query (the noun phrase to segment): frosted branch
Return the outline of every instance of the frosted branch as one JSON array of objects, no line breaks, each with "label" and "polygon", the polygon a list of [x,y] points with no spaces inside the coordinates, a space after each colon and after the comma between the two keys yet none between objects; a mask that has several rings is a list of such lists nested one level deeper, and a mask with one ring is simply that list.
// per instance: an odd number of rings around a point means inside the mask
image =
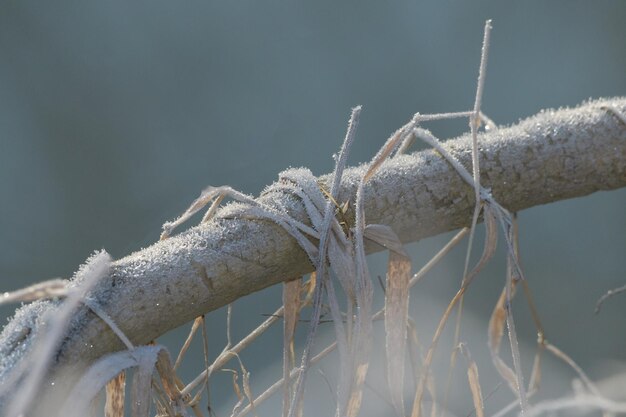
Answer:
[{"label": "frosted branch", "polygon": [[[241,203],[233,203],[217,211],[213,219],[112,263],[106,275],[89,295],[89,299],[107,313],[134,345],[145,344],[172,329],[247,295],[285,280],[311,272],[315,267],[292,235],[274,222],[241,216]],[[626,97],[589,102],[573,109],[544,111],[515,125],[479,135],[480,182],[504,208],[514,212],[538,205],[626,186],[626,126],[618,116],[626,113]],[[403,242],[413,241],[470,225],[475,202],[474,191],[436,151],[427,150],[407,155],[398,155],[384,163],[364,188],[364,209],[368,223],[389,225]],[[86,306],[81,306],[69,324],[69,331],[54,356],[56,364],[82,367],[111,352],[124,349],[124,345],[111,329]],[[0,335],[0,385],[6,382],[11,372],[26,357],[38,333],[45,313],[58,307],[59,300],[44,300],[22,307]],[[306,225],[310,225],[305,204],[280,180],[266,189],[256,201],[264,207],[274,207]],[[337,198],[338,203],[351,202],[345,216],[349,222],[354,223],[354,203],[358,185],[367,165],[345,170]],[[466,135],[443,143],[446,149],[467,168],[471,166],[472,135]],[[326,189],[330,189],[331,175],[318,178]],[[383,250],[372,243],[365,249],[368,253]]]}]

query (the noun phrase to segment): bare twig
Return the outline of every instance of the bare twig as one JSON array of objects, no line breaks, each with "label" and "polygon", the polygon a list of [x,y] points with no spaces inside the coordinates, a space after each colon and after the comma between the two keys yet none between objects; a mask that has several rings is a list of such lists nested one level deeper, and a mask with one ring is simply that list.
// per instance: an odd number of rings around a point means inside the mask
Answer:
[{"label": "bare twig", "polygon": [[612,289],[608,291],[597,301],[595,310],[595,314],[599,313],[603,304],[610,298],[621,293],[626,292],[626,285],[620,287]]}]

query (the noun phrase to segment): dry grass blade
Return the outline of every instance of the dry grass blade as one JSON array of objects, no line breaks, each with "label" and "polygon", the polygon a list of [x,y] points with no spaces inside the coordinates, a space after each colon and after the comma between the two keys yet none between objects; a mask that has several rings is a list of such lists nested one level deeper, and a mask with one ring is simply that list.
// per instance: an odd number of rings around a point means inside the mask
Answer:
[{"label": "dry grass blade", "polygon": [[117,325],[109,315],[97,304],[89,298],[85,298],[81,301],[87,306],[103,321],[107,324],[107,325],[125,345],[127,349],[131,350],[134,349],[134,346],[130,340]]},{"label": "dry grass blade", "polygon": [[484,212],[484,222],[486,229],[483,251],[482,255],[475,267],[467,274],[464,286],[465,287],[469,286],[473,280],[478,274],[485,267],[487,263],[493,256],[497,247],[498,235],[497,220],[493,212],[488,205],[486,206]]},{"label": "dry grass blade", "polygon": [[[333,222],[335,218],[333,211],[334,205],[332,201],[336,202],[342,176],[345,169],[350,148],[355,137],[361,110],[361,106],[357,106],[352,110],[346,134],[339,154],[336,161],[330,193],[331,198],[325,203],[323,220],[319,227],[319,256],[316,263],[316,283],[313,301],[313,309],[306,342],[301,361],[302,371],[299,375],[294,388],[294,393],[289,408],[288,417],[294,417],[299,407],[304,390],[304,385],[310,360],[310,354],[321,315],[321,308],[323,293],[323,287],[328,280],[327,261],[327,252],[329,245],[329,236]],[[340,329],[342,325],[341,320],[335,320],[335,325],[338,335],[339,344],[344,345]],[[333,306],[335,299],[330,299]],[[343,345],[340,350],[346,350]],[[335,308],[334,315],[338,314]]]},{"label": "dry grass blade", "polygon": [[434,352],[450,315],[459,301],[460,301],[471,282],[484,267],[494,254],[497,244],[497,226],[496,219],[485,210],[485,218],[486,232],[483,252],[477,264],[474,268],[467,276],[466,282],[455,295],[447,307],[440,320],[423,364],[422,373],[416,387],[416,391],[414,397],[411,417],[419,417],[421,414],[421,404],[424,392],[426,379],[431,367],[434,356]]},{"label": "dry grass blade", "polygon": [[223,199],[226,197],[245,204],[236,215],[245,218],[254,218],[271,220],[286,230],[289,234],[293,236],[299,244],[306,252],[313,263],[317,263],[317,248],[302,234],[305,233],[319,239],[319,233],[307,225],[297,220],[266,205],[260,203],[252,197],[235,190],[229,186],[222,186],[218,187],[209,187],[194,201],[189,209],[178,218],[171,222],[166,222],[163,226],[163,231],[159,240],[164,240],[169,237],[173,230],[180,225],[185,222],[194,214],[200,210],[207,204],[212,201],[212,205],[203,218],[202,222],[205,222],[212,218]]},{"label": "dry grass blade", "polygon": [[521,358],[514,319],[512,309],[512,300],[515,282],[513,275],[514,266],[513,255],[509,253],[508,260],[508,272],[507,283],[505,288],[506,296],[506,306],[505,310],[507,317],[507,324],[509,340],[516,379],[517,391],[519,398],[521,410],[524,413],[528,407],[528,402],[525,384],[521,367]]},{"label": "dry grass blade", "polygon": [[[352,346],[353,322],[353,316],[352,312],[356,301],[356,286],[354,280],[340,278],[339,280],[344,282],[344,286],[347,294],[347,311],[344,316],[342,313],[333,283],[329,276],[325,276],[325,288],[332,319],[339,352],[340,361],[339,372],[339,380],[337,390],[337,413],[346,401],[353,373],[353,361],[354,357],[350,350]],[[352,260],[349,256],[340,260],[351,266]],[[336,261],[333,266],[337,270],[338,264]],[[347,321],[344,325],[344,317]]]},{"label": "dry grass blade", "polygon": [[443,329],[451,313],[461,297],[464,293],[467,287],[462,287],[455,295],[444,312],[435,331],[431,344],[424,360],[414,396],[411,417],[420,417],[422,412],[422,403],[424,391],[434,356],[435,349],[443,331]]},{"label": "dry grass blade", "polygon": [[[518,393],[519,379],[515,371],[508,366],[500,356],[499,353],[501,342],[504,332],[504,327],[507,321],[507,316],[506,305],[510,304],[511,299],[514,297],[517,283],[521,282],[523,286],[527,301],[530,307],[531,313],[538,332],[538,344],[534,359],[526,396],[527,400],[538,391],[541,380],[541,359],[542,353],[546,346],[543,328],[540,321],[526,281],[511,280],[502,291],[489,322],[488,340],[488,344],[494,365],[501,376],[508,384],[510,388],[514,393]],[[498,412],[494,417],[501,417],[516,407],[521,405],[518,398],[508,406]],[[515,255],[518,256],[517,251],[517,235],[514,242]],[[509,260],[509,272],[512,263]],[[516,222],[513,226],[517,227]]]},{"label": "dry grass blade", "polygon": [[181,363],[182,357],[184,353],[188,348],[191,341],[198,328],[202,329],[203,353],[206,374],[201,383],[206,387],[207,399],[210,405],[209,375],[208,371],[209,367],[209,348],[206,327],[206,322],[204,316],[199,316],[194,321],[190,333],[177,358],[177,360],[171,372],[175,383],[177,396],[182,398],[189,407],[191,407],[196,415],[203,416],[197,406],[202,396],[202,389],[198,390],[193,398],[190,398],[190,394],[183,394],[180,390],[184,389],[185,385],[176,375],[177,366]]},{"label": "dry grass blade", "polygon": [[151,377],[159,352],[166,350],[160,346],[140,346],[131,351],[126,350],[107,355],[97,361],[85,372],[69,394],[63,406],[59,415],[68,416],[80,416],[87,415],[91,402],[108,383],[126,369],[134,367],[140,367],[135,373],[135,377],[142,371],[142,379],[147,379],[148,384],[142,386],[144,389],[140,397],[136,387],[133,383],[133,407],[135,407],[135,399],[145,400],[143,404],[149,407],[150,387]]},{"label": "dry grass blade", "polygon": [[[475,190],[476,206],[475,213],[480,210],[480,204],[481,196],[480,171],[478,151],[478,144],[477,135],[478,129],[481,119],[481,106],[485,80],[488,54],[490,42],[491,24],[491,20],[487,20],[485,23],[480,65],[473,114],[470,118],[470,125],[472,140],[472,163],[474,184]],[[474,221],[471,228],[475,227]]]},{"label": "dry grass blade", "polygon": [[[475,231],[478,220],[482,207],[480,176],[480,170],[478,150],[478,140],[477,136],[479,127],[482,119],[481,105],[486,75],[486,69],[490,40],[491,24],[491,20],[487,20],[485,24],[478,78],[473,111],[469,118],[472,141],[472,160],[473,178],[475,194],[475,205],[470,228],[470,235],[466,255],[463,277],[461,285],[465,285],[468,278],[468,273]],[[464,299],[461,295],[456,321],[454,337],[454,345],[459,345],[461,321]],[[452,350],[450,364],[444,397],[444,407],[446,406],[452,374],[456,361],[456,350]]]},{"label": "dry grass blade", "polygon": [[364,185],[373,176],[384,161],[396,150],[403,139],[411,134],[411,129],[417,124],[416,120],[412,120],[409,124],[398,130],[392,135],[374,157],[370,163],[357,188],[355,210],[356,215],[354,232],[356,275],[355,290],[357,297],[357,314],[355,319],[353,340],[351,342],[351,354],[354,376],[350,390],[350,394],[347,407],[344,412],[341,408],[341,397],[338,411],[340,415],[354,416],[359,411],[362,395],[362,387],[369,365],[369,356],[372,319],[370,313],[373,294],[372,295],[371,281],[366,263],[364,245],[365,226],[366,224],[363,206],[364,202]]},{"label": "dry grass blade", "polygon": [[[464,274],[462,287],[451,303],[462,303],[464,291],[478,273],[493,255],[497,244],[497,221],[501,223],[505,236],[510,255],[509,260],[514,266],[517,273],[522,276],[521,270],[510,234],[512,220],[508,212],[496,202],[488,191],[483,189],[466,170],[440,143],[429,131],[419,128],[414,129],[415,135],[434,147],[455,169],[466,182],[479,190],[470,233],[470,241],[466,258],[466,270],[468,265],[472,242],[473,233],[480,210],[479,201],[483,199],[486,201],[484,218],[487,230],[485,245],[482,256],[477,265],[471,272]],[[506,310],[509,327],[509,336],[514,353],[515,375],[516,383],[522,407],[526,406],[525,388],[523,384],[519,363],[519,356],[512,316]],[[418,384],[415,400],[421,401],[424,385]],[[413,414],[418,413],[421,407],[414,405]],[[458,325],[454,338],[458,337]],[[426,360],[432,360],[432,356],[428,355]],[[454,362],[454,352],[451,361],[451,366]],[[448,315],[451,310],[447,310],[444,316]],[[439,337],[436,332],[434,340]],[[426,367],[431,366],[429,361]]]},{"label": "dry grass blade", "polygon": [[[504,290],[505,297],[502,307],[506,316],[506,321],[515,377],[514,391],[518,396],[522,413],[526,411],[528,407],[527,393],[521,368],[521,359],[512,309],[512,302],[515,292],[515,286],[517,282],[523,279],[523,273],[519,261],[518,238],[518,231],[516,219],[496,202],[490,199],[486,209],[493,215],[497,217],[504,232],[507,249],[507,275],[506,284]],[[536,323],[538,323],[532,303],[532,299],[528,297],[533,313],[533,317]]]},{"label": "dry grass blade", "polygon": [[174,365],[174,370],[178,369],[183,360],[184,356],[188,349],[197,331],[203,323],[203,317],[197,317],[194,321],[191,328],[190,332],[188,336],[180,350]]},{"label": "dry grass blade", "polygon": [[225,349],[214,361],[208,368],[202,372],[184,388],[181,392],[184,395],[188,394],[206,380],[211,373],[221,368],[237,354],[248,346],[257,338],[281,318],[285,310],[281,306],[253,331],[246,336],[233,347]]},{"label": "dry grass blade", "polygon": [[[485,23],[479,71],[474,107],[470,120],[470,125],[472,141],[472,171],[473,185],[475,192],[475,204],[470,231],[470,236],[466,255],[465,266],[462,286],[467,278],[467,276],[473,242],[473,237],[482,206],[480,175],[480,167],[478,151],[478,137],[477,139],[478,130],[481,120],[481,106],[485,80],[491,28],[491,20],[487,20]],[[458,331],[455,340],[455,344],[458,343]]]},{"label": "dry grass blade", "polygon": [[134,373],[133,378],[131,392],[131,413],[132,417],[148,417],[151,403],[151,397],[152,377],[159,352],[162,348],[154,346],[154,349],[145,349],[140,353],[136,351],[132,352],[133,356],[136,360],[136,364],[137,368]]},{"label": "dry grass blade", "polygon": [[[481,110],[482,97],[485,83],[487,62],[490,40],[491,24],[491,20],[487,20],[485,24],[478,78],[473,111],[469,117],[469,122],[472,140],[472,160],[473,178],[475,194],[475,204],[470,229],[470,233],[466,255],[463,276],[461,286],[465,285],[468,278],[468,273],[474,238],[476,227],[482,207],[482,203],[480,177],[480,170],[478,150],[478,129],[483,118]],[[459,345],[461,326],[461,319],[463,311],[464,297],[461,296],[457,313],[453,345]],[[452,375],[456,362],[456,356],[457,352],[455,348],[451,354],[450,363],[443,404],[446,407]],[[489,119],[485,117],[490,125],[493,124]]]},{"label": "dry grass blade", "polygon": [[626,292],[626,285],[619,287],[608,291],[597,301],[595,310],[595,314],[599,313],[603,304],[610,298],[616,295],[621,293]]},{"label": "dry grass blade", "polygon": [[412,120],[400,129],[399,131],[404,131],[403,139],[394,156],[405,154],[412,145],[415,140],[415,136],[411,130],[412,128],[420,124],[418,123],[439,120],[445,120],[457,118],[464,118],[471,117],[474,113],[471,111],[466,111],[462,112],[438,113],[424,115],[417,113],[413,116]]},{"label": "dry grass blade", "polygon": [[356,304],[356,315],[352,329],[352,336],[350,349],[349,366],[350,383],[349,394],[345,410],[341,410],[344,403],[343,398],[339,397],[338,411],[340,415],[345,415],[349,417],[356,416],[360,408],[362,397],[362,390],[369,365],[369,354],[371,346],[372,319],[371,312],[371,305],[373,297],[373,291],[365,257],[363,237],[365,223],[363,205],[363,191],[365,180],[361,179],[357,193],[355,231],[354,235],[356,276],[355,284]]},{"label": "dry grass blade", "polygon": [[177,219],[171,222],[166,222],[163,226],[163,231],[159,240],[163,240],[170,236],[171,232],[178,226],[186,221],[203,208],[210,202],[214,200],[219,194],[216,187],[209,186],[201,192],[200,196],[194,200],[188,209]]},{"label": "dry grass blade", "polygon": [[[265,401],[278,391],[283,385],[285,381],[281,378],[267,389],[254,400],[254,404],[259,405]],[[334,342],[327,347],[311,359],[310,365],[314,365],[336,349],[338,343]],[[253,410],[249,404],[233,417],[243,417]],[[300,374],[301,368],[298,367],[291,370],[290,375],[290,379],[292,380]]]},{"label": "dry grass blade", "polygon": [[427,272],[428,272],[464,238],[470,230],[467,228],[463,228],[441,249],[415,274],[411,278],[410,283],[410,287],[414,286],[420,279],[424,277]]},{"label": "dry grass blade", "polygon": [[152,391],[152,399],[155,406],[156,416],[161,417],[169,417],[173,416],[177,417],[174,409],[169,402],[168,398],[166,394],[160,384],[153,378]]},{"label": "dry grass blade", "polygon": [[[209,351],[208,332],[206,326],[206,321],[203,315],[202,320],[202,327],[203,347],[203,351],[205,371],[207,371],[207,377],[205,380],[205,384],[207,397],[208,409],[211,415],[211,393],[209,385],[209,377],[208,370],[210,365],[209,358]],[[193,403],[194,411],[196,410],[195,405],[200,400],[201,396],[200,392],[198,392],[192,401]],[[184,384],[179,385],[180,389],[184,389]]]},{"label": "dry grass blade", "polygon": [[219,205],[227,195],[235,195],[235,197],[244,200],[253,199],[250,197],[242,194],[227,186],[216,187],[210,186],[203,190],[200,195],[180,217],[171,222],[166,222],[163,226],[163,231],[159,240],[163,240],[170,236],[174,229],[185,222],[196,213],[201,210],[210,202],[213,202],[208,211],[203,218],[203,222],[208,220],[215,212],[219,206]]},{"label": "dry grass blade", "polygon": [[[425,361],[421,353],[422,349],[418,337],[415,323],[409,316],[408,323],[408,332],[409,356],[411,361],[412,373],[414,380],[417,383],[420,379],[420,365]],[[432,403],[430,417],[435,417],[438,411],[437,406],[437,395],[434,377],[430,373],[426,377],[425,388],[429,393]]]},{"label": "dry grass blade", "polygon": [[562,351],[555,346],[551,344],[546,341],[544,344],[546,350],[564,362],[574,370],[577,374],[584,384],[586,389],[592,394],[596,396],[601,397],[599,390],[578,364],[570,357]]},{"label": "dry grass blade", "polygon": [[[484,85],[486,77],[486,71],[490,41],[490,37],[492,26],[492,20],[486,20],[484,28],[484,33],[482,45],[481,58],[479,70],[479,74],[477,84],[477,88],[475,96],[475,101],[472,118],[470,126],[474,143],[476,143],[476,133],[482,118],[481,108]],[[479,173],[477,161],[478,159],[476,154],[473,163],[475,166],[474,174],[475,180],[479,177]],[[478,150],[477,148],[473,149],[473,153],[477,154]]]},{"label": "dry grass blade", "polygon": [[41,299],[48,299],[52,298],[63,297],[67,295],[67,287],[68,281],[64,279],[59,278],[57,279],[53,279],[39,283],[33,285],[25,288],[10,292],[6,292],[0,295],[0,305],[18,302],[29,302]]},{"label": "dry grass blade", "polygon": [[369,361],[365,360],[362,360],[357,364],[355,372],[353,389],[351,390],[350,395],[346,409],[346,416],[351,417],[356,417],[360,409],[362,401],[362,396],[363,394],[362,389],[367,373],[369,365]]},{"label": "dry grass blade", "polygon": [[507,314],[505,310],[506,296],[506,289],[503,289],[499,298],[495,306],[490,319],[488,329],[488,344],[494,366],[502,378],[506,381],[513,392],[517,392],[517,383],[515,373],[504,361],[500,356],[500,349],[506,323]]},{"label": "dry grass blade", "polygon": [[476,362],[472,359],[468,348],[464,344],[460,344],[459,348],[461,352],[465,357],[468,363],[467,373],[469,386],[471,391],[476,417],[484,417],[484,406],[482,392],[479,380],[479,375]]},{"label": "dry grass blade", "polygon": [[475,194],[475,207],[471,227],[470,237],[467,251],[464,275],[465,280],[468,268],[471,252],[473,240],[473,235],[477,222],[481,208],[481,195],[480,172],[478,149],[478,141],[477,137],[480,120],[482,97],[484,87],[491,29],[491,20],[487,20],[485,23],[480,65],[473,113],[470,117],[470,125],[472,140],[472,161],[473,179]]},{"label": "dry grass blade", "polygon": [[242,383],[246,397],[248,400],[251,407],[253,413],[256,415],[254,400],[254,398],[251,390],[249,381],[250,377],[250,373],[244,369],[242,364],[243,379]]},{"label": "dry grass blade", "polygon": [[409,298],[409,283],[411,267],[411,259],[390,250],[387,272],[387,278],[385,294],[385,320],[386,342],[387,377],[388,386],[390,391],[392,403],[398,416],[405,416],[403,393],[404,387],[405,354],[407,330]]},{"label": "dry grass blade", "polygon": [[178,387],[178,378],[172,365],[169,353],[164,349],[159,351],[155,366],[166,394],[171,402],[180,406],[181,405],[182,396]]},{"label": "dry grass blade", "polygon": [[126,378],[126,372],[122,371],[115,377],[106,384],[106,393],[104,413],[105,417],[124,417],[125,392]]},{"label": "dry grass blade", "polygon": [[238,360],[242,375],[242,384],[241,389],[237,383],[238,377],[238,373],[234,370],[230,370],[233,374],[233,386],[235,393],[238,398],[238,401],[233,410],[232,416],[237,414],[239,409],[247,398],[251,411],[256,415],[255,405],[254,398],[250,389],[249,380],[250,374],[245,367],[237,354],[237,360]]},{"label": "dry grass blade", "polygon": [[283,331],[283,379],[285,382],[283,388],[283,416],[288,416],[291,394],[290,370],[294,367],[294,337],[296,325],[298,318],[300,299],[300,280],[293,280],[283,283],[283,306],[284,310]]},{"label": "dry grass blade", "polygon": [[528,386],[528,397],[530,398],[539,388],[541,381],[541,356],[545,347],[544,330],[539,317],[533,298],[526,280],[522,280],[521,283],[531,314],[537,330],[538,339],[537,342],[537,350],[534,357],[533,366]]},{"label": "dry grass blade", "polygon": [[[209,367],[202,372],[181,391],[181,395],[185,396],[191,393],[191,391],[207,381],[209,376],[215,371],[220,369],[229,361],[248,346],[282,317],[284,313],[284,307],[281,306],[262,323],[234,346],[231,349],[230,336],[230,325],[227,326],[228,338],[228,345],[224,350],[214,361]],[[303,285],[302,292],[303,301],[300,305],[300,309],[305,305],[310,303],[316,286],[316,275],[314,271],[307,282]],[[231,305],[229,305],[229,312],[228,316],[230,321],[230,315]]]},{"label": "dry grass blade", "polygon": [[541,381],[542,374],[541,371],[541,363],[542,353],[544,349],[543,343],[539,343],[534,357],[532,370],[528,386],[527,395],[529,399],[537,392],[538,392]]},{"label": "dry grass blade", "polygon": [[233,390],[238,400],[233,409],[231,416],[232,417],[236,415],[241,407],[242,407],[246,397],[242,393],[242,391],[239,386],[238,381],[239,376],[237,371],[232,369],[226,369],[223,371],[232,372],[232,382]]},{"label": "dry grass blade", "polygon": [[[398,129],[387,141],[372,160],[367,170],[362,179],[363,183],[367,182],[373,176],[380,166],[392,153],[400,145],[401,141],[405,139],[407,132],[406,125],[405,127]],[[410,122],[407,126],[412,126],[414,122]]]}]

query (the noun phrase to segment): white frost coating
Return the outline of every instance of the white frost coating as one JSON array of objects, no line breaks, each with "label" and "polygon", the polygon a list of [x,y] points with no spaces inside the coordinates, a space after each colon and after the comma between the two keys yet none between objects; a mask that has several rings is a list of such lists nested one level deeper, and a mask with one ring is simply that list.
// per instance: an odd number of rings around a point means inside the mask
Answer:
[{"label": "white frost coating", "polygon": [[[33,348],[22,363],[28,363],[28,367],[15,367],[16,373],[9,378],[19,385],[18,394],[13,397],[7,408],[7,416],[20,416],[25,415],[32,404],[38,390],[46,376],[55,353],[70,324],[72,314],[86,294],[101,278],[107,275],[112,260],[109,254],[103,250],[91,256],[80,268],[68,285],[69,290],[67,297],[57,308],[49,309],[43,314],[43,320],[36,338],[33,342]],[[9,388],[6,384],[3,388]]]},{"label": "white frost coating", "polygon": [[[57,310],[60,302],[56,301],[36,301],[25,308],[18,309],[14,317],[5,327],[0,338],[0,381],[7,382],[17,380],[23,370],[15,368],[14,363],[17,359],[21,358],[30,347],[33,340],[40,337],[40,332],[44,329],[45,315]],[[81,265],[71,281],[63,280],[65,289],[60,295],[67,295],[88,277],[103,277],[111,261],[110,257],[105,251],[97,252],[86,260],[85,264]],[[8,389],[11,384],[0,384],[0,397]],[[12,370],[11,377],[2,373]]]}]

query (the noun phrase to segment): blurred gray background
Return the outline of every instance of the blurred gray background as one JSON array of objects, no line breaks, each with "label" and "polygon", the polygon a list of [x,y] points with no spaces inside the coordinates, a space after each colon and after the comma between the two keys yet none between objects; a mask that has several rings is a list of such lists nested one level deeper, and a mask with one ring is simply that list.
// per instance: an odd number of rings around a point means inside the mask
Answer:
[{"label": "blurred gray background", "polygon": [[[368,161],[387,137],[414,114],[465,110],[472,107],[484,21],[493,18],[493,32],[483,110],[498,123],[507,125],[547,107],[573,106],[588,98],[626,94],[626,1],[400,1],[396,2],[315,0],[303,2],[255,1],[85,1],[43,2],[10,0],[0,4],[0,288],[3,292],[56,276],[69,277],[93,250],[104,248],[116,259],[157,241],[162,223],[179,215],[206,185],[227,185],[255,195],[288,166],[308,166],[317,174],[329,172],[345,131],[351,106],[365,106],[350,164]],[[626,283],[626,189],[530,209],[520,214],[522,258],[548,338],[567,352],[595,378],[604,378],[626,361],[625,297],[612,298],[599,316],[593,316],[594,303],[606,290]],[[464,248],[459,248],[412,293],[413,310],[426,345],[437,320],[460,281]],[[504,261],[501,255],[469,291],[464,337],[474,356],[485,359],[486,322],[504,281]],[[251,372],[256,394],[280,373],[280,325],[241,357]],[[273,288],[235,305],[232,329],[236,338],[243,336],[280,304],[280,288]],[[312,411],[329,415],[334,406],[324,379],[335,380],[331,358],[311,379]],[[556,361],[548,360],[544,395],[565,393],[574,374]],[[377,394],[385,395],[384,376],[374,364],[365,402],[374,416],[391,412]],[[229,375],[212,384],[212,407],[222,416],[234,402]],[[536,335],[521,295],[515,305],[523,345],[532,347]],[[212,355],[220,352],[224,342],[224,311],[208,316]],[[443,236],[410,245],[416,269],[450,236]],[[465,120],[428,125],[440,137],[452,137],[466,130]],[[181,371],[187,381],[203,368],[198,343]],[[457,371],[461,395],[454,411],[463,416],[472,410],[462,371]],[[485,394],[498,387],[488,360],[480,365]],[[503,386],[487,403],[488,410],[496,410],[513,398]],[[174,354],[183,342],[186,328],[162,339]],[[385,255],[372,258],[372,276],[384,275]],[[259,410],[273,416],[279,400]],[[522,358],[528,372],[532,358],[532,349]],[[10,318],[14,307],[4,308],[0,315]]]}]

